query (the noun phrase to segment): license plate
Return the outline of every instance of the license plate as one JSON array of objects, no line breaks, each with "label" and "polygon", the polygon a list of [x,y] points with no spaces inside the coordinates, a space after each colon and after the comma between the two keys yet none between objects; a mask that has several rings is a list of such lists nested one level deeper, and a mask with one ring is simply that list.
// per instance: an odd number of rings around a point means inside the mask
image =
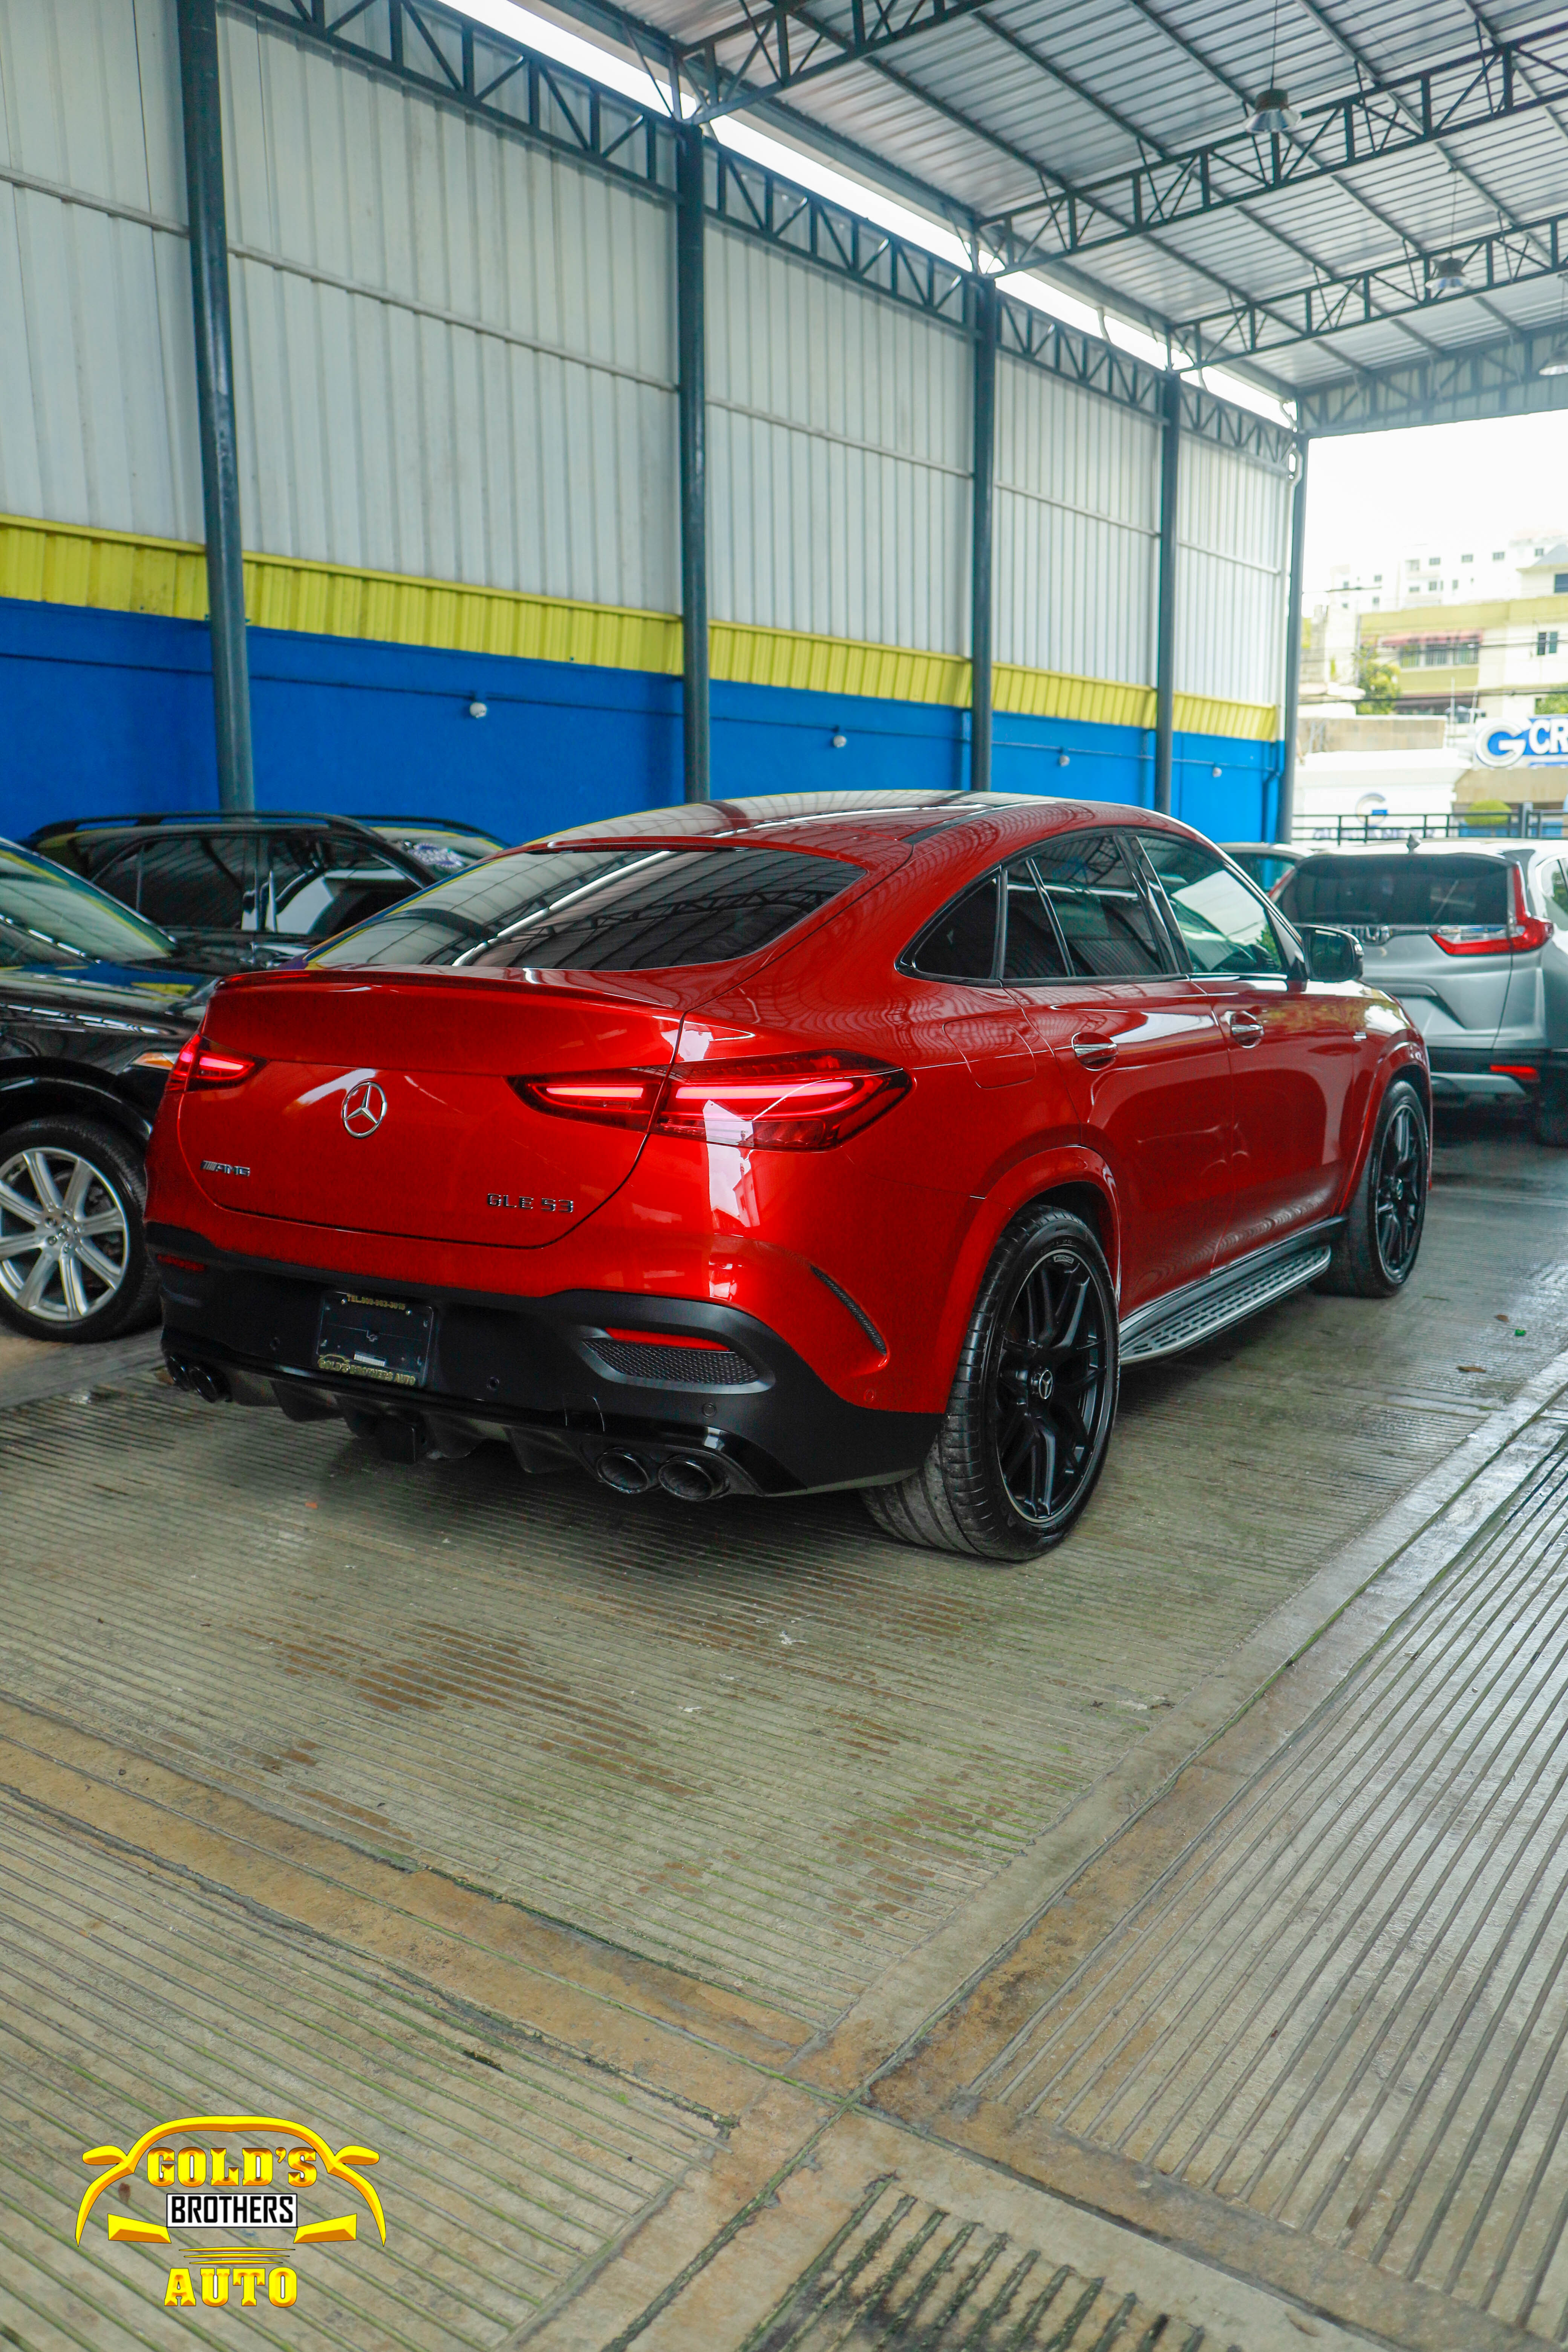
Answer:
[{"label": "license plate", "polygon": [[432,1307],[362,1294],[330,1293],[322,1300],[316,1345],[317,1370],[374,1380],[403,1387],[421,1387],[426,1377],[434,1319]]}]

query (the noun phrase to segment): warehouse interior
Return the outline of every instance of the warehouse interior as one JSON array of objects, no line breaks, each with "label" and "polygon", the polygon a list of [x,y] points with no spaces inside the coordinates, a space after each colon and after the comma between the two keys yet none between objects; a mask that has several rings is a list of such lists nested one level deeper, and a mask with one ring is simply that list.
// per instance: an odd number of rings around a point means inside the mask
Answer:
[{"label": "warehouse interior", "polygon": [[[1424,1251],[1405,1290],[1375,1307],[1315,1287],[1122,1378],[1111,1466],[1068,1542],[1006,1570],[892,1540],[841,1488],[689,1507],[521,1470],[499,1445],[393,1454],[340,1420],[215,1409],[145,1327],[79,1347],[0,1328],[0,2339],[32,2351],[180,2343],[604,2352],[1291,2352],[1302,2343],[1465,2352],[1568,2342],[1568,1940],[1562,1929],[1562,1693],[1568,1664],[1568,1171],[1489,1071],[1489,1096],[1435,1099]],[[295,812],[479,828],[509,847],[631,815],[837,793],[1007,796],[1173,818],[1215,843],[1290,844],[1303,632],[1301,551],[1315,440],[1568,408],[1568,27],[1530,0],[0,0],[0,837],[130,816]],[[347,2186],[285,2265],[208,2225],[171,2262],[151,2132],[169,2116],[221,2167],[221,2143]],[[22,1054],[0,1003],[0,1160]]]}]

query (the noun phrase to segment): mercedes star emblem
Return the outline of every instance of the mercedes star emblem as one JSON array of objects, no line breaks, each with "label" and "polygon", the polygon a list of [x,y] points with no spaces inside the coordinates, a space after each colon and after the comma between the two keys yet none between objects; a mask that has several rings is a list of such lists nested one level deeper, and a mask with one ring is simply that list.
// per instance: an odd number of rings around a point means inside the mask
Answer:
[{"label": "mercedes star emblem", "polygon": [[342,1098],[342,1123],[351,1136],[363,1138],[377,1130],[385,1115],[387,1105],[384,1092],[376,1083],[365,1081],[350,1089]]}]

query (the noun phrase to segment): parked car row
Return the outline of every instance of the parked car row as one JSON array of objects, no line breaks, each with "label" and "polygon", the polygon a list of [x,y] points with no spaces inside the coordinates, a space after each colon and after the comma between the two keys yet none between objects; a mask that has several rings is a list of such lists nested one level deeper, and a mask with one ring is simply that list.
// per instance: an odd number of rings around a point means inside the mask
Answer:
[{"label": "parked car row", "polygon": [[[1568,850],[1560,843],[1499,838],[1457,845],[1440,841],[1308,852],[1238,845],[1229,853],[1271,892],[1276,906],[1293,922],[1347,928],[1362,942],[1368,978],[1404,1003],[1425,1037],[1437,1100],[1528,1099],[1540,1142],[1568,1149]],[[1269,882],[1265,859],[1283,863]]]},{"label": "parked car row", "polygon": [[1429,1170],[1429,1078],[1420,1033],[1392,998],[1362,982],[1360,948],[1342,929],[1297,926],[1206,842],[1167,818],[1033,798],[884,793],[668,808],[550,838],[463,872],[316,950],[296,969],[241,972],[216,992],[173,1070],[151,1148],[148,1230],[163,1281],[165,1355],[174,1380],[205,1399],[278,1407],[295,1422],[336,1415],[397,1460],[505,1442],[529,1473],[577,1465],[624,1496],[658,1488],[687,1500],[857,1486],[887,1535],[989,1559],[1020,1559],[1060,1541],[1092,1493],[1110,1438],[1121,1365],[1188,1348],[1311,1283],[1370,1298],[1396,1293],[1417,1261]]},{"label": "parked car row", "polygon": [[85,1340],[109,1339],[153,1317],[158,1285],[143,1238],[144,1155],[166,1079],[220,976],[289,958],[502,846],[479,828],[411,819],[364,820],[266,816],[220,820],[144,818],[45,827],[37,837],[52,853],[0,843],[0,1317],[35,1337]]}]

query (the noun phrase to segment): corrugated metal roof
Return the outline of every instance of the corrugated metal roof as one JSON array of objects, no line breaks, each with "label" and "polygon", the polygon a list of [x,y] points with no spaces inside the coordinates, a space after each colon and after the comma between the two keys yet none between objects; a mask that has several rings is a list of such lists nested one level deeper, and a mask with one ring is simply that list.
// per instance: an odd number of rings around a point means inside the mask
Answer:
[{"label": "corrugated metal roof", "polygon": [[[1487,11],[1469,0],[992,0],[772,96],[767,110],[844,141],[983,222],[1037,203],[1043,193],[1099,189],[1102,206],[1118,203],[1107,176],[1122,173],[1122,206],[1132,205],[1131,173],[1243,132],[1248,103],[1267,86],[1283,84],[1298,109],[1350,100],[1391,79],[1477,57],[1499,38],[1536,40],[1514,73],[1515,110],[1418,144],[1420,91],[1400,88],[1379,105],[1399,144],[1323,178],[1260,189],[1247,200],[1140,229],[1113,243],[1096,233],[1075,251],[1041,247],[1037,266],[1175,328],[1233,306],[1270,305],[1344,274],[1404,268],[1414,291],[1404,302],[1374,285],[1370,324],[1362,307],[1300,341],[1268,325],[1251,353],[1233,344],[1221,356],[1279,388],[1340,381],[1365,367],[1495,341],[1515,323],[1549,320],[1560,302],[1549,215],[1563,212],[1568,253],[1568,24],[1545,0],[1512,0]],[[1444,301],[1426,298],[1425,270],[1431,257],[1502,229],[1513,237],[1514,257],[1494,266],[1528,282]],[[638,0],[634,14],[687,47],[741,22],[742,0]],[[824,27],[850,37],[852,0],[797,0],[790,14],[796,50]],[[931,13],[921,0],[901,0],[897,21]],[[1466,114],[1487,110],[1487,89],[1478,83]],[[1561,102],[1538,104],[1542,71]]]}]

